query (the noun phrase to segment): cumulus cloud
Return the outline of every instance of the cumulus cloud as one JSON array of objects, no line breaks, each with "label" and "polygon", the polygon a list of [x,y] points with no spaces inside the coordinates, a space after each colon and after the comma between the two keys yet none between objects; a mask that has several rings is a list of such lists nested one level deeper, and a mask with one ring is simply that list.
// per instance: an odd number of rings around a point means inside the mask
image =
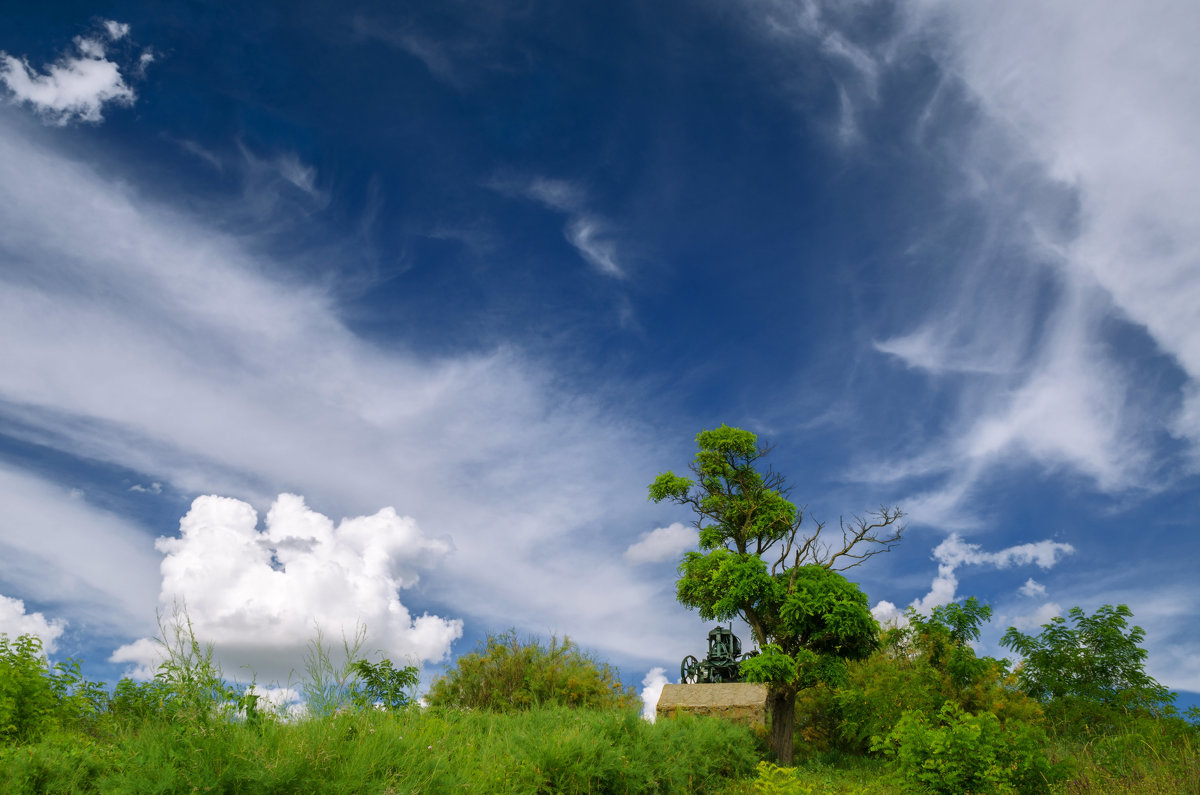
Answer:
[{"label": "cumulus cloud", "polygon": [[41,612],[27,613],[23,600],[0,595],[0,635],[7,635],[11,641],[22,635],[35,635],[41,640],[45,651],[51,654],[55,649],[57,640],[62,634],[66,625],[62,619],[48,619]]},{"label": "cumulus cloud", "polygon": [[[964,565],[975,565],[1003,569],[1015,566],[1036,565],[1043,569],[1051,569],[1064,555],[1074,553],[1072,545],[1047,540],[1015,545],[992,552],[984,551],[980,545],[966,542],[954,532],[933,549],[933,557],[938,563],[937,572],[926,595],[914,600],[911,604],[918,612],[927,614],[934,608],[957,600],[958,579],[957,570]],[[893,602],[881,601],[872,609],[873,616],[882,623],[903,623],[903,612]],[[1045,595],[1045,588],[1030,579],[1022,588],[1022,592],[1033,591],[1029,595]]]},{"label": "cumulus cloud", "polygon": [[1018,629],[1024,631],[1036,630],[1043,625],[1048,623],[1055,617],[1064,614],[1061,605],[1055,602],[1046,602],[1038,607],[1035,611],[1029,614],[1018,615],[1011,618],[1011,624]]},{"label": "cumulus cloud", "polygon": [[[301,654],[318,629],[332,637],[353,636],[360,626],[366,631],[365,645],[397,661],[435,662],[444,658],[462,631],[462,622],[426,614],[415,618],[399,600],[398,591],[416,585],[420,570],[443,557],[451,550],[448,542],[424,537],[413,519],[400,516],[390,507],[373,515],[344,519],[336,525],[327,517],[308,508],[300,496],[283,494],[273,504],[260,531],[256,511],[244,501],[214,496],[198,497],[181,521],[179,538],[160,537],[155,546],[163,553],[160,608],[183,605],[199,642],[213,644],[220,660],[236,669],[245,666],[269,679],[280,679],[299,666]],[[153,664],[154,645],[140,641],[117,650],[113,662],[133,661],[145,669]]]},{"label": "cumulus cloud", "polygon": [[281,686],[266,686],[254,684],[249,686],[244,690],[244,694],[257,696],[259,708],[273,713],[285,719],[298,719],[304,717],[307,713],[307,706],[302,700],[302,694],[294,688]]},{"label": "cumulus cloud", "polygon": [[1069,544],[1045,540],[1037,542],[1014,545],[995,552],[986,552],[977,544],[966,542],[956,534],[952,534],[934,549],[933,554],[934,558],[943,564],[953,568],[966,564],[988,565],[1003,569],[1015,565],[1027,565],[1034,564],[1044,569],[1054,566],[1062,555],[1074,553],[1074,548]]},{"label": "cumulus cloud", "polygon": [[653,723],[656,719],[656,709],[663,687],[668,683],[664,667],[654,667],[644,677],[642,683],[641,697],[643,704],[642,717]]},{"label": "cumulus cloud", "polygon": [[1033,598],[1047,595],[1045,586],[1037,582],[1031,577],[1019,588],[1019,593],[1024,596]]},{"label": "cumulus cloud", "polygon": [[697,538],[695,530],[676,522],[666,527],[658,528],[642,535],[638,541],[628,547],[624,553],[624,559],[632,564],[661,562],[679,559],[682,553],[696,544]]},{"label": "cumulus cloud", "polygon": [[106,57],[106,40],[115,41],[129,35],[129,25],[109,20],[102,23],[103,32],[96,36],[79,36],[74,39],[77,55],[64,54],[56,63],[48,65],[44,74],[34,70],[27,61],[0,51],[0,79],[17,101],[29,104],[51,123],[62,126],[74,120],[97,123],[103,120],[102,110],[106,104],[132,105],[136,97],[122,75],[118,64]]}]

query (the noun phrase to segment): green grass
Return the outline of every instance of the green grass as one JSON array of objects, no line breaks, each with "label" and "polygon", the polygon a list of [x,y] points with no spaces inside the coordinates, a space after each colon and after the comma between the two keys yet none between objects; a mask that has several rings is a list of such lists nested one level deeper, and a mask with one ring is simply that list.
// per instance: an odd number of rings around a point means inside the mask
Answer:
[{"label": "green grass", "polygon": [[[412,692],[392,698],[394,709],[374,709],[358,684],[349,679],[354,663],[338,668],[317,640],[306,684],[308,717],[286,721],[220,677],[208,650],[198,646],[185,625],[185,634],[151,683],[122,682],[110,693],[83,678],[75,661],[49,665],[36,639],[0,640],[0,792],[219,793],[723,793],[733,795],[891,794],[914,791],[900,779],[896,760],[864,754],[859,749],[797,738],[797,767],[771,766],[761,733],[714,718],[681,718],[650,725],[620,699],[601,708],[525,704],[511,712],[446,706],[422,710],[411,704]],[[1052,722],[1047,756],[1063,769],[1017,785],[1067,795],[1126,793],[1200,793],[1200,733],[1178,715],[1108,709],[1079,711]],[[964,718],[957,727],[956,764],[1001,764],[974,778],[997,791],[1013,792],[1003,755],[980,756],[970,753],[971,727],[982,723]],[[408,675],[405,670],[376,666],[370,671]],[[1039,734],[1036,750],[1040,756],[1046,735]]]},{"label": "green grass", "polygon": [[[737,795],[756,793],[902,793],[886,759],[833,752],[806,757],[792,769],[769,768],[756,777],[755,765],[766,755],[760,739],[748,730],[716,719],[681,719],[648,724],[631,711],[573,709],[553,706],[508,714],[462,710],[351,710],[327,717],[285,722],[268,719],[255,724],[227,719],[190,720],[104,718],[74,725],[63,724],[30,741],[0,746],[0,791],[8,793],[59,792],[152,793],[200,792],[437,793],[441,792],[528,793],[716,792]],[[1070,777],[1052,790],[1063,793],[1200,793],[1200,753],[1193,732],[1165,721],[1143,720],[1104,734],[1053,741],[1051,757],[1070,764]]]},{"label": "green grass", "polygon": [[0,748],[0,790],[7,792],[118,792],[141,793],[208,792],[333,792],[426,793],[435,792],[589,793],[612,792],[712,792],[751,774],[762,752],[758,741],[749,730],[714,719],[679,720],[650,725],[631,712],[547,708],[512,714],[454,711],[352,711],[326,718],[285,723],[265,721],[256,726],[226,721],[187,725],[156,721],[130,726],[98,726],[95,733],[54,731],[31,743]]}]

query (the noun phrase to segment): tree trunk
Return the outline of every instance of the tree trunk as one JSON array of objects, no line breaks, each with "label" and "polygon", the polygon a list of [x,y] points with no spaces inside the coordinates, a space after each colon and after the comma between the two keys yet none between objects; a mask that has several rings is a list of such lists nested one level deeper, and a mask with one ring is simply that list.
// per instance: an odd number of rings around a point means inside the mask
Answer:
[{"label": "tree trunk", "polygon": [[796,693],[790,689],[780,690],[773,688],[768,693],[768,706],[771,718],[771,726],[769,743],[777,758],[778,763],[782,766],[791,766],[793,762],[793,742]]}]

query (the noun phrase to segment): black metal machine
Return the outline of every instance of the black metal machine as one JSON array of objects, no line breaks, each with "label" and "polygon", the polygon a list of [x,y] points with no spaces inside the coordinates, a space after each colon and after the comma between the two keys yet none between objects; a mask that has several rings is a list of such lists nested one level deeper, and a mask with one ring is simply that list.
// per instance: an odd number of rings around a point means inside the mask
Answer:
[{"label": "black metal machine", "polygon": [[739,681],[739,661],[754,654],[742,655],[740,639],[728,628],[719,626],[708,632],[708,654],[702,662],[692,655],[685,656],[681,664],[681,684],[735,682]]}]

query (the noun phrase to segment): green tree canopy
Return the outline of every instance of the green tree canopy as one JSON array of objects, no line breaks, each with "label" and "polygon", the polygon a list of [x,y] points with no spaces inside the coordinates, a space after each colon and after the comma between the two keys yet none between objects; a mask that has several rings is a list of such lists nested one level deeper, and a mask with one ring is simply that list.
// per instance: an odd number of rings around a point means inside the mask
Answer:
[{"label": "green tree canopy", "polygon": [[640,703],[635,693],[623,686],[615,669],[606,663],[596,661],[569,639],[552,637],[548,643],[533,639],[522,643],[514,629],[498,635],[489,635],[478,650],[460,657],[453,668],[434,682],[428,698],[431,706],[465,707],[501,712],[521,711],[534,707],[550,705],[596,708],[634,709]]},{"label": "green tree canopy", "polygon": [[725,426],[697,434],[698,453],[690,467],[694,479],[664,471],[649,486],[650,499],[686,505],[694,511],[700,551],[687,552],[678,569],[677,596],[681,604],[697,610],[705,620],[743,619],[750,626],[762,653],[743,662],[742,673],[749,680],[769,684],[773,747],[782,763],[791,763],[795,693],[804,686],[839,677],[843,660],[864,658],[875,648],[878,626],[860,589],[839,573],[894,545],[901,538],[900,510],[884,508],[869,517],[840,521],[841,543],[824,541],[820,521],[804,527],[804,510],[791,502],[784,477],[771,469],[758,469],[758,461],[769,452],[751,431]]},{"label": "green tree canopy", "polygon": [[1087,718],[1086,713],[1114,709],[1134,709],[1157,713],[1171,706],[1175,696],[1145,671],[1147,651],[1141,647],[1145,634],[1141,626],[1128,627],[1132,612],[1127,605],[1104,605],[1089,617],[1079,606],[1069,610],[1070,623],[1059,615],[1043,626],[1038,636],[1027,635],[1010,626],[1000,643],[1023,657],[1015,672],[1023,690],[1046,705],[1049,712],[1059,719]]}]

